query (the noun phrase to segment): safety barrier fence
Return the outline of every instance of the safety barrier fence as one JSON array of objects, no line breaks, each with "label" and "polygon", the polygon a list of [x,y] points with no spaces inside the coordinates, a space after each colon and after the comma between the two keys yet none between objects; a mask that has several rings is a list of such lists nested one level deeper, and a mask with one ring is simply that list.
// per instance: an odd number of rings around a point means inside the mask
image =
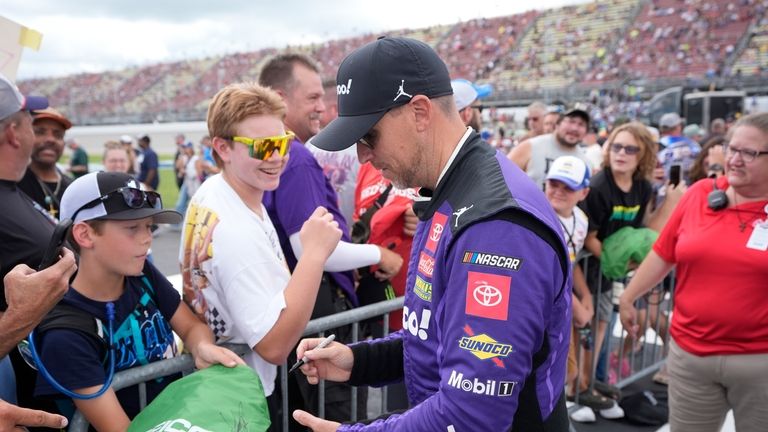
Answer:
[{"label": "safety barrier fence", "polygon": [[[577,370],[582,371],[582,361],[588,361],[594,366],[588,376],[589,384],[586,391],[590,394],[594,392],[598,373],[602,372],[601,379],[621,390],[640,380],[659,371],[666,359],[675,281],[674,272],[650,292],[636,301],[637,323],[640,327],[637,340],[631,339],[619,321],[618,304],[619,297],[631,279],[632,271],[622,280],[612,281],[612,286],[607,290],[611,293],[612,303],[610,315],[606,316],[597,305],[600,294],[603,290],[603,278],[597,278],[595,290],[591,290],[595,301],[594,316],[590,324],[576,333],[579,340],[576,346]],[[584,407],[580,402],[579,392],[584,377],[580,372],[573,386],[576,390],[574,400],[575,404],[569,408],[569,413],[573,414]],[[601,321],[608,323],[600,352],[590,349],[581,354],[585,348],[594,348],[597,337],[597,331]],[[585,274],[589,274],[588,254],[580,260]]]},{"label": "safety barrier fence", "polygon": [[[611,288],[614,306],[610,317],[601,316],[601,310],[596,305],[594,317],[590,325],[578,332],[579,342],[576,346],[579,371],[581,369],[582,346],[589,346],[594,343],[599,321],[609,321],[603,346],[608,364],[604,378],[616,376],[615,387],[622,389],[658,370],[664,361],[668,339],[668,319],[672,306],[671,296],[674,286],[674,278],[668,278],[661,286],[636,303],[639,313],[641,329],[645,329],[638,341],[630,341],[618,321],[618,311],[617,300],[626,281],[615,282]],[[403,298],[401,297],[309,321],[303,336],[323,336],[327,330],[352,324],[352,341],[359,341],[361,333],[361,321],[381,316],[385,337],[389,326],[389,312],[403,308]],[[115,391],[135,385],[139,385],[140,407],[146,407],[146,382],[165,376],[194,370],[194,361],[191,355],[185,354],[174,358],[134,368],[116,373],[112,385]],[[282,430],[287,431],[289,423],[288,400],[288,365],[284,363],[279,369],[282,394]],[[89,424],[78,410],[71,423],[69,431],[86,432]],[[357,388],[352,386],[351,419],[366,418],[368,413],[357,413]],[[324,418],[324,382],[320,381],[318,396],[318,415]],[[387,387],[381,389],[381,404],[379,413],[387,412]],[[595,387],[597,367],[593,367],[589,379],[588,391],[592,392]],[[242,356],[249,348],[245,345],[225,345]],[[579,391],[575,391],[575,405],[568,409],[571,414],[581,408]],[[592,364],[599,361],[600,354],[592,349],[589,353]],[[602,289],[602,285],[599,280],[594,295],[596,301]],[[578,390],[584,377],[580,374],[576,379],[574,386]],[[628,362],[629,373],[625,370]]]},{"label": "safety barrier fence", "polygon": [[[385,336],[389,327],[389,313],[403,308],[403,297],[365,306],[310,321],[304,331],[304,336],[323,336],[325,331],[352,324],[352,341],[360,340],[361,322],[370,318],[381,317]],[[174,358],[160,361],[116,373],[111,386],[115,391],[139,384],[140,405],[143,409],[146,405],[146,382],[162,377],[182,372],[191,372],[194,368],[194,360],[190,354],[185,354]],[[284,363],[279,369],[279,374],[283,391],[281,400],[282,406],[282,430],[288,431],[289,418],[287,390],[288,386],[288,365]],[[78,410],[70,423],[69,432],[86,432],[89,424]],[[367,417],[367,413],[357,413],[357,388],[352,387],[351,413],[352,419],[363,418]],[[318,415],[324,418],[324,384],[321,380],[318,397]],[[249,350],[247,345],[234,345],[230,344],[226,346],[241,355]],[[383,388],[381,398],[381,412],[387,412],[387,389]]]}]

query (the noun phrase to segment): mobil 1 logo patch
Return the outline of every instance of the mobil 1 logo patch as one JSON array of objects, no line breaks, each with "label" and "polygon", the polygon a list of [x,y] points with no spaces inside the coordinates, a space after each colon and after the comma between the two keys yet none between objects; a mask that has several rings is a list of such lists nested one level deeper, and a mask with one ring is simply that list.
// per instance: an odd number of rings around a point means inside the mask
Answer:
[{"label": "mobil 1 logo patch", "polygon": [[520,258],[477,251],[472,251],[466,250],[462,257],[462,263],[466,264],[470,264],[503,269],[507,269],[518,272],[524,261]]},{"label": "mobil 1 logo patch", "polygon": [[452,369],[448,382],[448,385],[465,392],[489,396],[495,396],[504,397],[511,396],[517,383],[513,381],[480,380],[476,377],[471,380],[462,373]]}]

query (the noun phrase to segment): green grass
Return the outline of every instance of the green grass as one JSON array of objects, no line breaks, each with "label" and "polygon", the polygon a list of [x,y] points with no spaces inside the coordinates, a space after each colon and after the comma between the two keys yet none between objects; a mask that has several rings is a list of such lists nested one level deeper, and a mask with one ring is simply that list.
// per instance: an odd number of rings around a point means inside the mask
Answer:
[{"label": "green grass", "polygon": [[161,168],[159,171],[160,180],[158,190],[161,196],[164,208],[171,209],[175,207],[179,194],[179,190],[176,184],[174,171],[170,168]]},{"label": "green grass", "polygon": [[[158,191],[161,195],[164,207],[165,208],[174,209],[180,191],[176,185],[174,172],[172,168],[162,168],[159,170],[160,180]],[[89,154],[89,162],[99,164],[102,162],[102,154]],[[59,159],[59,164],[66,167],[69,162],[69,155],[65,154]],[[158,155],[161,162],[173,160],[173,155]]]}]

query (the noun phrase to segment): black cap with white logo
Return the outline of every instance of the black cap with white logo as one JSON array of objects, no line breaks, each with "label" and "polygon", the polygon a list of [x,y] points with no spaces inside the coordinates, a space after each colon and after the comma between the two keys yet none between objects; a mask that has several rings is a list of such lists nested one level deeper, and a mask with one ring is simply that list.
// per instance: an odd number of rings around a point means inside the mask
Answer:
[{"label": "black cap with white logo", "polygon": [[358,49],[345,58],[341,64],[337,75],[338,117],[310,141],[315,146],[328,151],[340,151],[354,144],[362,137],[391,109],[407,103],[416,95],[424,95],[430,98],[434,98],[453,94],[449,74],[445,64],[430,46],[417,40],[399,37],[383,37]]}]

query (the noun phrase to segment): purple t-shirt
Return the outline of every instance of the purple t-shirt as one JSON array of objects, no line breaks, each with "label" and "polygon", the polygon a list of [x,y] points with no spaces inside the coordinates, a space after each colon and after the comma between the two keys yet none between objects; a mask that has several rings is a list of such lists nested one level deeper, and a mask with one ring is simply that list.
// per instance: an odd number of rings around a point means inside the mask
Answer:
[{"label": "purple t-shirt", "polygon": [[[350,242],[346,221],[339,208],[337,195],[325,176],[322,169],[313,156],[300,140],[296,139],[291,143],[289,160],[281,177],[279,187],[274,191],[266,191],[263,197],[263,203],[276,230],[290,270],[294,270],[297,260],[290,244],[289,237],[300,230],[305,222],[318,206],[322,206],[332,213],[342,232],[342,241]],[[353,304],[357,305],[352,272],[327,272],[344,291]]]}]

